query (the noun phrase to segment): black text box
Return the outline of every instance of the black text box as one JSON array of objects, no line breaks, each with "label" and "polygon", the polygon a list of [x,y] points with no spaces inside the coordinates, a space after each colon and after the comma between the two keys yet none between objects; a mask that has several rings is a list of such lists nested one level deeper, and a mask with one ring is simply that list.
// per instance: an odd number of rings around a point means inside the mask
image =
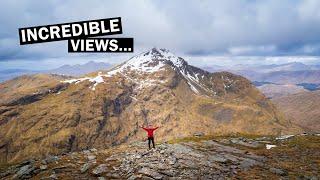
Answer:
[{"label": "black text box", "polygon": [[102,19],[86,21],[75,22],[59,24],[48,25],[31,27],[21,28],[19,30],[20,45],[38,43],[64,40],[78,38],[93,37],[98,36],[118,34],[122,34],[122,30],[121,19],[119,16],[114,18]]},{"label": "black text box", "polygon": [[133,46],[134,42],[134,38],[77,38],[79,39],[74,39],[68,40],[68,52],[87,52],[85,53],[94,52],[115,52],[119,53],[124,52],[124,53],[133,52],[134,50]]}]

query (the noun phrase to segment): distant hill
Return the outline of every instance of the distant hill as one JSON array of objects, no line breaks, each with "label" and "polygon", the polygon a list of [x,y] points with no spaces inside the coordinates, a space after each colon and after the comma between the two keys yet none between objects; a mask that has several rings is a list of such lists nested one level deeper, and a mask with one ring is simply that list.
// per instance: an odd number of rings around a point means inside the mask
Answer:
[{"label": "distant hill", "polygon": [[281,84],[291,84],[310,83],[320,83],[320,70],[306,70],[302,71],[278,71],[262,74],[256,77],[251,77],[257,81],[264,81],[276,83]]},{"label": "distant hill", "polygon": [[273,99],[272,100],[277,106],[280,110],[284,112],[288,119],[292,121],[292,123],[296,124],[302,127],[307,131],[309,131],[320,132],[320,90],[317,91],[308,92],[304,92]]},{"label": "distant hill", "polygon": [[109,69],[112,65],[108,63],[91,61],[87,63],[82,65],[76,64],[78,65],[64,65],[58,68],[46,71],[45,72],[47,73],[65,75],[76,76],[80,76],[86,74],[100,70],[105,70]]},{"label": "distant hill", "polygon": [[56,74],[61,75],[76,76],[80,76],[93,72],[100,70],[105,70],[109,69],[112,65],[108,63],[91,61],[87,63],[80,65],[81,64],[71,65],[64,65],[55,69],[48,70],[44,71],[35,71],[23,69],[9,69],[0,71],[0,82],[3,82],[14,78],[23,75],[29,75],[38,73],[47,74]]},{"label": "distant hill", "polygon": [[280,71],[304,71],[315,70],[319,70],[318,67],[311,65],[307,65],[300,62],[290,62],[292,63],[278,64],[266,65],[258,66],[254,69],[258,69],[261,73],[261,71],[264,73]]},{"label": "distant hill", "polygon": [[211,72],[227,71],[244,76],[252,81],[265,82],[269,82],[279,84],[289,84],[312,83],[320,83],[320,65],[308,65],[298,62],[291,63],[282,64],[260,65],[239,65],[224,67],[220,67],[214,66],[214,68],[204,67]]},{"label": "distant hill", "polygon": [[39,71],[34,71],[23,69],[8,69],[6,70],[1,70],[0,73],[0,82],[2,82],[19,76],[23,75],[39,73]]}]

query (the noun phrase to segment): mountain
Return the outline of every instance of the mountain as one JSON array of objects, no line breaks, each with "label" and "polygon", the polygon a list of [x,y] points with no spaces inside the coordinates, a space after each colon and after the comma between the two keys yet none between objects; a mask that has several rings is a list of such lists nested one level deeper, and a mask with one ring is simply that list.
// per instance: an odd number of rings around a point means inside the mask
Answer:
[{"label": "mountain", "polygon": [[313,84],[318,84],[320,83],[320,79],[317,77],[320,77],[320,70],[316,70],[298,71],[278,71],[266,73],[262,73],[257,70],[251,69],[253,70],[247,69],[249,70],[237,70],[239,71],[229,70],[229,71],[235,74],[237,74],[245,77],[251,80],[252,81],[263,82],[267,82],[277,84],[300,84],[304,83]]},{"label": "mountain", "polygon": [[30,75],[38,73],[47,74],[55,74],[71,76],[81,76],[89,73],[92,72],[100,70],[104,70],[108,69],[113,66],[112,65],[107,63],[90,61],[90,62],[80,65],[81,64],[71,65],[64,65],[55,69],[47,70],[41,70],[35,71],[31,70],[19,69],[13,69],[1,70],[0,73],[0,82],[3,82],[14,78],[19,76],[26,75]]},{"label": "mountain", "polygon": [[196,133],[208,134],[227,134],[236,133],[259,134],[279,134],[298,129],[291,125],[268,99],[245,78],[228,72],[211,73],[190,65],[182,57],[177,57],[166,49],[154,49],[133,57],[127,61],[107,71],[94,72],[79,78],[71,78],[55,75],[37,75],[18,78],[1,84],[0,96],[5,98],[0,98],[0,162],[13,162],[32,157],[64,153],[92,148],[104,148],[132,142],[145,137],[145,133],[138,126],[145,124],[161,125],[157,133],[157,141],[163,141],[192,135]]},{"label": "mountain", "polygon": [[305,87],[295,85],[293,84],[265,84],[261,86],[256,87],[260,90],[260,91],[264,93],[267,97],[274,98],[280,97],[282,96],[286,96],[292,94],[294,94],[302,92],[307,92],[309,91],[303,88]]},{"label": "mountain", "polygon": [[320,82],[320,70],[311,70],[307,71],[277,71],[264,74],[260,74],[257,78],[253,77],[256,81],[263,81],[281,84],[291,84],[308,83],[319,84]]},{"label": "mountain", "polygon": [[273,101],[281,111],[283,111],[288,119],[294,123],[302,127],[307,131],[309,131],[320,132],[320,108],[319,110],[320,102],[320,92],[318,89],[317,91],[307,92],[303,92],[282,97],[273,99]]},{"label": "mountain", "polygon": [[97,62],[91,61],[87,63],[82,65],[76,64],[78,65],[64,65],[58,68],[46,71],[46,73],[53,74],[57,74],[75,76],[79,76],[87,74],[91,72],[97,71],[100,70],[105,70],[111,67],[112,65],[107,63],[101,62]]},{"label": "mountain", "polygon": [[277,64],[259,65],[255,64],[251,65],[247,64],[238,64],[226,67],[227,66],[216,66],[218,65],[208,66],[204,67],[204,69],[208,69],[208,71],[214,71],[219,70],[219,71],[223,70],[240,71],[246,71],[250,70],[261,73],[267,73],[281,71],[303,71],[316,70],[320,70],[320,66],[318,65],[307,65],[303,63],[299,62],[289,62],[291,63]]},{"label": "mountain", "polygon": [[255,69],[263,70],[261,71],[265,73],[271,72],[282,71],[304,71],[313,70],[313,66],[307,65],[300,62],[290,62],[292,63],[279,64],[265,65],[259,66]]},{"label": "mountain", "polygon": [[4,70],[1,70],[0,73],[0,82],[1,82],[17,77],[22,75],[33,74],[38,73],[40,71],[35,71],[23,69],[8,69]]},{"label": "mountain", "polygon": [[265,82],[269,82],[279,84],[290,84],[311,83],[316,84],[320,83],[320,79],[317,77],[320,77],[320,70],[319,66],[315,65],[308,65],[298,62],[294,62],[290,63],[282,64],[260,65],[238,65],[226,67],[222,67],[218,68],[215,66],[212,70],[209,66],[205,68],[211,72],[228,71],[246,77],[252,81]]}]

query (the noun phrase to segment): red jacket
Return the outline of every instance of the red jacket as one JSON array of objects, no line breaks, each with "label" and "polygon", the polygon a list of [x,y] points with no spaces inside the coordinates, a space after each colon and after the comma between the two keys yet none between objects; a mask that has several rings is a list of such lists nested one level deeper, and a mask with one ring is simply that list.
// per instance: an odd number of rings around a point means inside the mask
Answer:
[{"label": "red jacket", "polygon": [[146,132],[147,130],[148,137],[153,137],[153,132],[160,127],[152,128],[146,128],[142,127]]}]

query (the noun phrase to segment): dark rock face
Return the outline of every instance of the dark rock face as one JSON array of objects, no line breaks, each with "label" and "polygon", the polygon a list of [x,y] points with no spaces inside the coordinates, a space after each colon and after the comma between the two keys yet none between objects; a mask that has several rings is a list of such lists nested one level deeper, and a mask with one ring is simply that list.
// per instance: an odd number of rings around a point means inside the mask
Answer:
[{"label": "dark rock face", "polygon": [[65,84],[61,83],[51,89],[39,92],[39,93],[28,95],[26,95],[17,99],[7,103],[8,104],[4,104],[5,106],[9,106],[24,105],[33,103],[40,100],[50,93],[57,93],[57,92],[65,90],[68,86],[68,84]]},{"label": "dark rock face", "polygon": [[23,105],[32,103],[37,101],[41,99],[41,96],[42,98],[44,94],[36,94],[34,95],[27,95],[21,98],[16,100],[16,101],[11,102],[8,104],[6,104],[10,106],[19,105]]}]

